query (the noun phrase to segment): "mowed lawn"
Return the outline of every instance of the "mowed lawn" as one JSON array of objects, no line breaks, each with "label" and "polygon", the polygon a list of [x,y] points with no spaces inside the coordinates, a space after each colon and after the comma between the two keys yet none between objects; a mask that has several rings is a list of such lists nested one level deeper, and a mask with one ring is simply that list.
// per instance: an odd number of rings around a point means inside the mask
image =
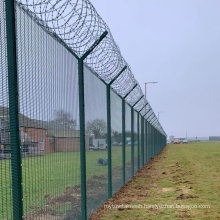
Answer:
[{"label": "mowed lawn", "polygon": [[[51,196],[58,196],[62,193],[65,192],[68,187],[72,187],[80,185],[80,152],[68,152],[66,153],[53,153],[35,157],[27,157],[22,159],[22,170],[24,206],[24,213],[34,212],[38,208],[43,206],[46,202],[46,197]],[[0,160],[0,219],[3,218],[10,219],[12,211],[11,186],[11,177],[10,160]],[[107,151],[90,151],[86,153],[86,159],[87,179],[92,178],[90,177],[105,175],[107,179],[107,166],[97,166],[97,160],[101,157],[107,158]],[[122,166],[122,147],[112,147],[112,162],[113,168]],[[126,161],[129,162],[131,157],[131,151],[129,147],[126,150]]]},{"label": "mowed lawn", "polygon": [[95,213],[91,219],[100,219],[104,220],[115,219],[125,219],[129,220],[138,219],[151,219],[159,220],[165,219],[169,220],[180,219],[204,219],[211,220],[220,219],[220,143],[210,142],[199,142],[195,143],[174,145],[168,145],[165,150],[152,161],[145,166],[141,171],[136,174],[135,178],[131,181],[119,192]]}]

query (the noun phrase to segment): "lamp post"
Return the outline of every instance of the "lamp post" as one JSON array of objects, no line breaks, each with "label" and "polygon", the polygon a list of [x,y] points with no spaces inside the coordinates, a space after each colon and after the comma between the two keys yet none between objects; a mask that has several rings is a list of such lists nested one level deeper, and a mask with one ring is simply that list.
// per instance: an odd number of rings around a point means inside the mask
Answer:
[{"label": "lamp post", "polygon": [[160,118],[160,113],[163,113],[163,111],[159,111],[158,114],[158,122]]},{"label": "lamp post", "polygon": [[147,85],[150,84],[155,84],[159,82],[145,82],[145,100],[147,97]]}]

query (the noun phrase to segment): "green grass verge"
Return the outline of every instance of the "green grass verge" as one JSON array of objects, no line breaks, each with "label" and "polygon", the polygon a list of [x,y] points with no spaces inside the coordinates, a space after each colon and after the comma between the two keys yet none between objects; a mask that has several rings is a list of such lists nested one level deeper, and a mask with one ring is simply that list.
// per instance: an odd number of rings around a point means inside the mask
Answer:
[{"label": "green grass verge", "polygon": [[[197,142],[199,143],[194,143],[175,145],[168,145],[165,151],[157,157],[155,159],[152,163],[146,166],[143,170],[138,173],[136,178],[124,189],[117,195],[117,198],[110,200],[108,204],[121,205],[121,204],[140,205],[148,208],[128,208],[130,209],[116,208],[104,209],[103,213],[98,213],[102,220],[121,219],[146,219],[153,220],[166,219],[170,220],[183,219],[205,219],[209,220],[220,219],[220,143],[210,142]],[[145,205],[170,205],[170,208],[162,207],[158,209],[154,206],[150,207]],[[206,208],[203,207],[207,204]]]}]

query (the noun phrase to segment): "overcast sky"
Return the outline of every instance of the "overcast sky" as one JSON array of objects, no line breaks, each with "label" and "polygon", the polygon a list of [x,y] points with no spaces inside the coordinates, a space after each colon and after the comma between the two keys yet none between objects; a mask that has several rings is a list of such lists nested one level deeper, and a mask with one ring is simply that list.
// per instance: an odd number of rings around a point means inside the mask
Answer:
[{"label": "overcast sky", "polygon": [[176,136],[185,136],[187,131],[188,136],[199,136],[220,135],[220,45],[220,0],[139,0],[135,1],[129,0],[91,0],[98,12],[103,18],[109,26],[116,41],[119,46],[124,57],[130,65],[136,78],[139,82],[144,90],[144,82],[149,81],[158,81],[160,84],[150,85],[147,89],[147,96],[155,112],[160,111],[160,121],[168,136],[172,134]]}]

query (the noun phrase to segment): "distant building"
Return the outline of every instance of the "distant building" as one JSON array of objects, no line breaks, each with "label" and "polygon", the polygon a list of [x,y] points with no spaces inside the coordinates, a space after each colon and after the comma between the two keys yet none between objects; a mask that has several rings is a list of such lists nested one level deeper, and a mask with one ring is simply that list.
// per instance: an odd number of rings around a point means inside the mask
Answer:
[{"label": "distant building", "polygon": [[220,141],[220,136],[209,136],[209,140],[212,141]]},{"label": "distant building", "polygon": [[[50,121],[41,121],[29,118],[23,114],[19,114],[20,130],[20,138],[21,142],[22,152],[29,154],[47,153],[60,152],[71,152],[80,151],[80,131],[76,129],[72,128],[67,129],[67,128],[63,126],[57,126],[57,123],[52,124]],[[7,107],[0,106],[0,152],[10,152],[10,140],[9,117],[9,112]],[[85,135],[86,141],[86,150],[89,151],[89,135],[87,134]]]},{"label": "distant building", "polygon": [[[51,139],[50,140],[50,148],[54,149],[53,150],[53,152],[75,152],[80,151],[80,131],[78,130],[53,130],[49,129],[47,132],[47,138]],[[89,137],[86,133],[85,137],[86,139],[86,151],[90,150],[89,149]]]}]

